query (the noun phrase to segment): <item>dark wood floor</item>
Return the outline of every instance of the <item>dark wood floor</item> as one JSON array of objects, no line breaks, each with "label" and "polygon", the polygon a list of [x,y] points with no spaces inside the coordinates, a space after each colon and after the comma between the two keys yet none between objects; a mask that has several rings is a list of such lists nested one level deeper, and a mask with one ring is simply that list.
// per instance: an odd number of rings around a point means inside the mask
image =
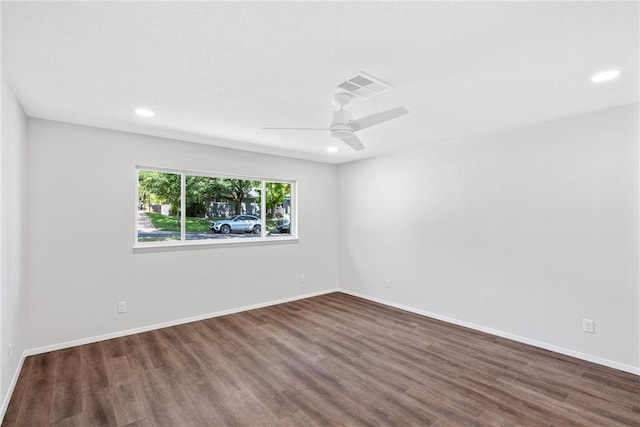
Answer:
[{"label": "dark wood floor", "polygon": [[212,425],[271,425],[294,426],[333,425],[555,425],[559,426],[576,425],[640,425],[640,377],[391,308],[340,293],[333,294],[33,356],[27,358],[2,425],[114,425],[181,426]]}]

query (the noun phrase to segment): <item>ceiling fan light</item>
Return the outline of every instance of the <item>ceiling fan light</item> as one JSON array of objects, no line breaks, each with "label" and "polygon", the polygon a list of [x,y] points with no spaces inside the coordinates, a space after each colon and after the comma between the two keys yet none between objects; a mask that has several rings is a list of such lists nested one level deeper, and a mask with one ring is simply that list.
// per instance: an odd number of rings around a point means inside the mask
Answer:
[{"label": "ceiling fan light", "polygon": [[352,130],[348,129],[341,128],[338,128],[330,130],[330,136],[341,139],[346,138],[352,136],[354,132]]},{"label": "ceiling fan light", "polygon": [[326,148],[329,153],[334,153],[338,151],[338,148],[335,146],[330,146]]}]

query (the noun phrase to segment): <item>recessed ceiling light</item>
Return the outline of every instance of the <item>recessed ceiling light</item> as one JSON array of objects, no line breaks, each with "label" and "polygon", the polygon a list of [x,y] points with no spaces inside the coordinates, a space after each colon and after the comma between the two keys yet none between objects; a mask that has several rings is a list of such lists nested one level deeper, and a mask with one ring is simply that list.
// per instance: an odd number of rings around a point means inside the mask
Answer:
[{"label": "recessed ceiling light", "polygon": [[154,112],[148,109],[140,108],[139,108],[135,110],[135,112],[136,114],[143,117],[152,117],[156,114]]},{"label": "recessed ceiling light", "polygon": [[338,150],[339,149],[335,146],[329,146],[327,149],[328,152],[333,153],[337,152]]},{"label": "recessed ceiling light", "polygon": [[620,76],[620,71],[616,69],[612,69],[614,70],[608,70],[594,75],[591,79],[592,82],[598,83],[614,79]]}]

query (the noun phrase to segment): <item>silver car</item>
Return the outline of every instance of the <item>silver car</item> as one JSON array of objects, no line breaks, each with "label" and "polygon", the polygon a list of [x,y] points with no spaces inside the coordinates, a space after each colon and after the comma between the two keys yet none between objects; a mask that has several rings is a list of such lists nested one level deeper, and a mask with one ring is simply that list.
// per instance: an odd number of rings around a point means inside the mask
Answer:
[{"label": "silver car", "polygon": [[210,228],[214,233],[227,234],[231,232],[242,232],[260,234],[261,230],[260,218],[253,215],[236,215],[227,219],[216,221],[210,224]]},{"label": "silver car", "polygon": [[281,218],[276,221],[276,226],[279,232],[282,233],[289,233],[290,231],[290,217],[286,216],[282,218]]}]

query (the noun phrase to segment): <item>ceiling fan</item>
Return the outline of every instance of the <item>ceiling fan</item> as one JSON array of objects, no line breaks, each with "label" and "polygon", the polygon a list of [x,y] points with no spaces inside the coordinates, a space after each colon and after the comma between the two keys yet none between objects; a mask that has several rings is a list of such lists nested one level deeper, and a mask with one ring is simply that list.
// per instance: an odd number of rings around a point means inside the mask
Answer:
[{"label": "ceiling fan", "polygon": [[365,148],[356,134],[356,132],[398,117],[410,112],[405,107],[399,107],[352,120],[352,114],[342,108],[351,101],[353,95],[346,93],[336,93],[333,98],[333,104],[340,108],[333,114],[330,126],[327,128],[284,128],[266,127],[262,129],[271,130],[300,130],[323,131],[328,131],[331,137],[340,139],[355,150],[359,151]]}]

